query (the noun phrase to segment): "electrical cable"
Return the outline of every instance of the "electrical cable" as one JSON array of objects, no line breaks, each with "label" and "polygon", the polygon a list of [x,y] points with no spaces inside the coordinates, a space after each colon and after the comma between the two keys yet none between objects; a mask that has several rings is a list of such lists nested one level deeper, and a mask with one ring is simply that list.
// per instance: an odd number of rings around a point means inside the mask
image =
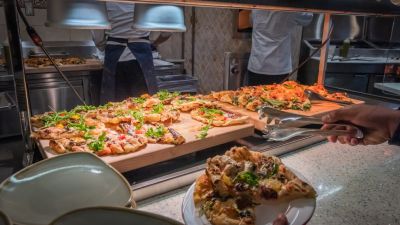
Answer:
[{"label": "electrical cable", "polygon": [[332,35],[333,30],[334,26],[335,25],[331,24],[330,30],[329,30],[327,38],[322,42],[320,46],[316,49],[301,63],[291,72],[283,79],[281,83],[285,82],[286,81],[296,72],[303,66],[318,52],[328,43]]},{"label": "electrical cable", "polygon": [[22,11],[17,0],[17,3],[16,8],[26,27],[26,30],[28,34],[34,43],[36,45],[42,49],[42,50],[48,58],[57,71],[61,76],[67,84],[70,87],[81,102],[82,104],[86,105],[86,103],[75,88],[73,86],[69,80],[61,70],[57,64],[54,60],[50,55],[46,48],[44,47],[43,42],[41,38],[34,28],[30,25]]}]

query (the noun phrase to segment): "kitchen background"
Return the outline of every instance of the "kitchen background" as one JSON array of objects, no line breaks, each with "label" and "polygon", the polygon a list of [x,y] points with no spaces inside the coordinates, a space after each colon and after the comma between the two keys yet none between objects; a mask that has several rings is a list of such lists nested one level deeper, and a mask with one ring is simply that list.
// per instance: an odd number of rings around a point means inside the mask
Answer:
[{"label": "kitchen background", "polygon": [[[223,89],[223,81],[225,65],[225,52],[242,52],[246,53],[250,52],[251,45],[251,41],[250,37],[242,38],[234,38],[235,31],[234,27],[237,10],[205,8],[199,8],[185,7],[185,17],[187,29],[186,33],[174,33],[170,39],[159,47],[159,51],[163,59],[169,60],[184,59],[184,67],[187,74],[194,75],[198,80],[198,86],[199,92],[204,93]],[[34,16],[27,16],[28,20],[41,36],[44,41],[83,41],[92,40],[90,30],[61,29],[45,26],[46,18],[46,1],[38,1],[33,1],[34,7]],[[6,27],[3,7],[0,7],[0,39],[2,44],[6,39]],[[295,33],[295,37],[296,55],[297,56],[300,48],[301,32],[300,26]],[[23,26],[20,22],[21,37],[23,41],[30,41],[30,40]],[[152,35],[153,40],[158,34],[154,32]],[[294,57],[294,63],[297,63],[298,57]]]}]

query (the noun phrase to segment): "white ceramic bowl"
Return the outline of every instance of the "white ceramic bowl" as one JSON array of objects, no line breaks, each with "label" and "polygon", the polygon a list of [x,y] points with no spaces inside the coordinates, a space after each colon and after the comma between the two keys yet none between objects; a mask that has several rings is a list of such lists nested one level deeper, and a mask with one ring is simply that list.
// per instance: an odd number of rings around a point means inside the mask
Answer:
[{"label": "white ceramic bowl", "polygon": [[181,223],[166,217],[151,213],[142,211],[124,208],[106,207],[95,207],[93,208],[86,208],[73,211],[61,216],[53,221],[50,225],[106,225],[116,224],[117,225],[184,225]]},{"label": "white ceramic bowl", "polygon": [[6,214],[1,211],[0,212],[0,225],[12,225],[12,223]]},{"label": "white ceramic bowl", "polygon": [[46,225],[59,216],[73,210],[86,207],[101,206],[114,206],[123,207],[129,204],[131,200],[132,192],[130,186],[124,177],[118,172],[95,155],[88,153],[81,152],[62,155],[41,161],[23,169],[10,177],[0,185],[0,210],[6,213],[15,224],[34,225]]}]

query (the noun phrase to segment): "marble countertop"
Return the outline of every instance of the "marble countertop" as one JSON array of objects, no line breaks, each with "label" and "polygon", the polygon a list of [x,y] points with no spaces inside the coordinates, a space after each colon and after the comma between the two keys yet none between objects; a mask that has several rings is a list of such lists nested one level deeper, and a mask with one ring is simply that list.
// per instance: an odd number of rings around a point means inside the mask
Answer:
[{"label": "marble countertop", "polygon": [[[308,224],[400,224],[400,147],[384,144],[376,146],[359,146],[353,147],[345,145],[328,143],[323,143],[302,149],[296,152],[288,154],[282,157],[284,163],[302,174],[318,192],[316,211]],[[156,213],[182,221],[181,208],[183,197],[188,187],[138,202],[138,209]]]}]

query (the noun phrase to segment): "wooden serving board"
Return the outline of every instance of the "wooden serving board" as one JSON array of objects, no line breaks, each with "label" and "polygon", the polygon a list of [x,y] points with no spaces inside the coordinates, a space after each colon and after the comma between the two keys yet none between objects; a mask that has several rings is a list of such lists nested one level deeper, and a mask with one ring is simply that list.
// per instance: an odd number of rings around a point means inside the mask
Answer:
[{"label": "wooden serving board", "polygon": [[[93,70],[101,70],[103,67],[102,62],[96,59],[86,59],[86,63],[84,64],[79,64],[65,65],[59,66],[62,71],[74,71]],[[25,73],[29,74],[40,73],[45,73],[56,72],[56,70],[53,66],[39,67],[41,68],[31,67],[25,65]]]},{"label": "wooden serving board", "polygon": [[[311,109],[309,111],[291,110],[283,110],[281,111],[286,112],[303,116],[317,116],[345,107],[336,103],[325,101],[313,101]],[[243,115],[249,116],[250,119],[254,125],[257,130],[264,130],[266,123],[267,118],[260,120],[259,117],[258,112],[255,112],[251,111],[235,106],[226,103],[218,102],[219,106],[226,110],[236,112]],[[352,101],[356,104],[363,104],[364,102],[365,101],[355,100],[357,99],[352,99]]]},{"label": "wooden serving board", "polygon": [[[185,137],[186,141],[183,145],[178,145],[148,144],[146,147],[139,151],[122,155],[101,157],[104,161],[116,168],[119,172],[124,172],[143,167],[178,157],[187,154],[232,141],[252,135],[254,132],[254,126],[250,122],[240,125],[225,127],[216,127],[209,130],[208,135],[205,139],[199,139],[195,137],[199,132],[197,128],[201,127],[201,123],[192,119],[188,113],[182,113],[180,117],[180,122],[176,123],[171,126]],[[39,148],[42,154],[45,158],[49,158],[59,155],[49,148],[49,140],[39,140]]]}]

